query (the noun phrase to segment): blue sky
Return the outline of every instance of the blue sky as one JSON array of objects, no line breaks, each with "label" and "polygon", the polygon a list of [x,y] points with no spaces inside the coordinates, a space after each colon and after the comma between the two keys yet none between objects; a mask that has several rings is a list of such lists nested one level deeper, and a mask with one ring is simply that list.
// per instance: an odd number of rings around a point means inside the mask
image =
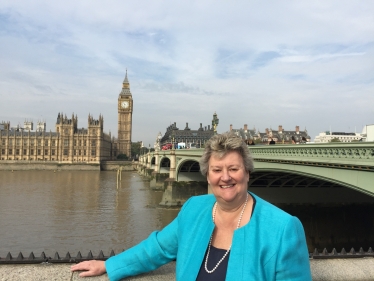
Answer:
[{"label": "blue sky", "polygon": [[280,124],[286,130],[293,130],[297,124],[302,129],[307,129],[312,138],[326,130],[353,132],[361,132],[363,126],[374,122],[374,1],[209,1],[205,0],[195,1],[74,1],[68,0],[61,2],[34,0],[27,1],[3,0],[0,4],[0,121],[10,121],[12,126],[22,125],[25,120],[46,120],[48,130],[55,130],[54,125],[59,111],[67,115],[77,114],[79,127],[87,127],[88,113],[97,119],[101,113],[104,117],[104,131],[117,135],[117,100],[127,68],[134,103],[133,124],[133,141],[143,141],[145,145],[152,144],[159,131],[163,134],[171,122],[183,130],[187,121],[192,129],[211,124],[213,112],[217,112],[220,121],[218,132],[228,131],[230,124],[235,128],[242,128],[244,124],[264,132],[267,127],[276,130]]}]

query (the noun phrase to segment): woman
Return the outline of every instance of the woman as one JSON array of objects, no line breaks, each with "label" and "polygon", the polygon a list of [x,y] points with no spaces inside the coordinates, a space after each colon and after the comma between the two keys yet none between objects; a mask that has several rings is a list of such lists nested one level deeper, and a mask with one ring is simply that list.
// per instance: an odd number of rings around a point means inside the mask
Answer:
[{"label": "woman", "polygon": [[88,276],[99,275],[107,272],[110,280],[115,280],[153,270],[171,261],[176,259],[176,279],[184,281],[221,280],[311,280],[308,252],[306,246],[304,230],[299,220],[247,191],[250,174],[255,169],[246,144],[232,132],[214,136],[206,143],[204,153],[200,161],[201,172],[207,179],[213,194],[193,197],[185,203],[177,217],[161,231],[152,233],[146,240],[116,256],[109,258],[106,262],[98,261],[83,262],[72,267],[72,271],[85,270],[80,276]]}]

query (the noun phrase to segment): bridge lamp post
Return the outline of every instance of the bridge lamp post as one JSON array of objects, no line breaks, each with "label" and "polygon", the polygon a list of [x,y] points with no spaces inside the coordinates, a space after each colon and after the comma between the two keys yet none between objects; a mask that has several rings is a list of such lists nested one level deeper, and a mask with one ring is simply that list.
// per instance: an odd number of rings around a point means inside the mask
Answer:
[{"label": "bridge lamp post", "polygon": [[172,145],[172,150],[174,150],[175,149],[174,144],[175,139],[174,130],[170,136],[169,134],[169,139]]},{"label": "bridge lamp post", "polygon": [[212,125],[214,133],[215,136],[217,133],[217,127],[219,123],[219,120],[217,116],[216,111],[213,115]]}]

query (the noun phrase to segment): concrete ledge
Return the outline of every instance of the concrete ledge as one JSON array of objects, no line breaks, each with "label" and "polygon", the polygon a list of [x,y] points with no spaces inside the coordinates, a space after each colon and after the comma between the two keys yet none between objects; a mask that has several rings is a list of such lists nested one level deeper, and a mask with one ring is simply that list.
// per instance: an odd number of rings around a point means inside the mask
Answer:
[{"label": "concrete ledge", "polygon": [[[26,280],[31,281],[49,281],[53,280],[72,281],[78,280],[97,281],[105,281],[109,280],[106,274],[101,276],[81,278],[78,276],[80,272],[71,272],[70,268],[72,264],[38,264],[34,265],[0,265],[0,280],[3,281],[7,280],[16,281],[22,281]],[[167,281],[175,280],[175,262],[173,262],[163,266],[156,270],[149,273],[140,275],[135,277],[131,277],[124,279],[127,281]]]},{"label": "concrete ledge", "polygon": [[[310,259],[313,281],[365,281],[374,280],[374,258],[352,258],[350,259],[330,259],[320,260]],[[71,264],[39,264],[35,265],[0,265],[0,280],[10,280],[19,281],[28,280],[32,281],[47,280],[62,280],[73,281],[77,280],[100,281],[107,281],[108,278],[106,274],[96,277],[84,278],[80,278],[77,272],[72,273],[70,270]],[[172,262],[152,272],[134,277],[127,278],[126,281],[170,281],[175,280],[175,262]]]},{"label": "concrete ledge", "polygon": [[357,281],[355,280],[365,281],[374,280],[374,258],[360,258],[338,259],[329,259],[321,260],[311,259],[311,266],[313,281],[336,281]]}]

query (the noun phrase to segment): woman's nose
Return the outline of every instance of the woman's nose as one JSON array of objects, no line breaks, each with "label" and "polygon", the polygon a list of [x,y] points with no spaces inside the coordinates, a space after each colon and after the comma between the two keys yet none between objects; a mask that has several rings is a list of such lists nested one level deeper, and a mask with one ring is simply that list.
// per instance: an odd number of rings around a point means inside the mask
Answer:
[{"label": "woman's nose", "polygon": [[231,178],[229,174],[228,170],[223,170],[222,173],[221,180],[225,181],[229,181]]}]

